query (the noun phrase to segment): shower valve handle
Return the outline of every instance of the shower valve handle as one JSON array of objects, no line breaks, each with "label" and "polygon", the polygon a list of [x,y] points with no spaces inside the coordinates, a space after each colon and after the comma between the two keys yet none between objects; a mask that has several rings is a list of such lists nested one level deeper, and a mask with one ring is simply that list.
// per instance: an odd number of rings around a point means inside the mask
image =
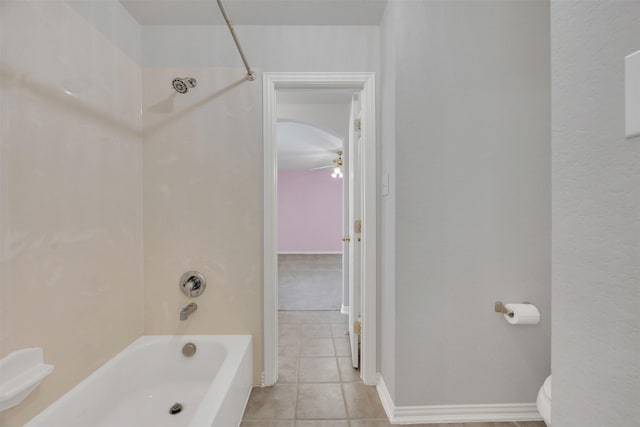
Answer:
[{"label": "shower valve handle", "polygon": [[179,284],[180,289],[184,295],[190,298],[196,297],[200,295],[205,291],[206,287],[206,281],[205,277],[201,273],[194,271],[188,271],[181,276]]}]

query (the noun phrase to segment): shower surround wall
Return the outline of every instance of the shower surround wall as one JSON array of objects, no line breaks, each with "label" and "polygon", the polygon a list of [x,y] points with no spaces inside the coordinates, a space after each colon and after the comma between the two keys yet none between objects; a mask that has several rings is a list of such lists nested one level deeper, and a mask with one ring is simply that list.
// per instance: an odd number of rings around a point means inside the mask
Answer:
[{"label": "shower surround wall", "polygon": [[[262,203],[262,71],[378,71],[378,27],[322,26],[236,26],[243,47],[258,76],[255,82],[244,81],[245,70],[236,66],[241,62],[225,26],[143,26],[144,215],[145,331],[152,334],[177,333],[240,333],[253,335],[254,384],[261,384],[262,360]],[[199,309],[185,322],[178,322],[178,311],[190,301],[178,293],[177,283],[181,274],[190,269],[199,270],[207,276],[207,291],[195,300]],[[196,77],[199,85],[183,96],[173,92],[170,86],[173,77]],[[182,43],[189,41],[188,50]]]},{"label": "shower surround wall", "polygon": [[[21,1],[0,2],[1,30],[0,73],[1,111],[1,149],[0,234],[2,239],[0,273],[1,326],[0,357],[25,347],[43,347],[46,362],[55,365],[55,370],[34,393],[18,406],[0,414],[2,427],[19,427],[143,333],[142,204],[142,161],[140,100],[141,72],[139,65],[109,41],[64,1]],[[101,19],[113,21],[130,43],[140,45],[140,30],[135,22],[123,20],[115,8],[112,15],[102,14]]]},{"label": "shower surround wall", "polygon": [[[261,84],[244,80],[244,72],[238,68],[147,68],[143,69],[144,175],[144,275],[148,290],[145,294],[145,333],[153,334],[253,334],[254,383],[260,384],[262,368],[262,191]],[[198,270],[208,279],[206,292],[193,301],[178,292],[179,277],[187,270]],[[171,87],[172,78],[192,76],[198,80],[197,87],[182,95],[177,94]],[[191,301],[197,302],[198,310],[185,321],[179,321],[179,310]]]}]

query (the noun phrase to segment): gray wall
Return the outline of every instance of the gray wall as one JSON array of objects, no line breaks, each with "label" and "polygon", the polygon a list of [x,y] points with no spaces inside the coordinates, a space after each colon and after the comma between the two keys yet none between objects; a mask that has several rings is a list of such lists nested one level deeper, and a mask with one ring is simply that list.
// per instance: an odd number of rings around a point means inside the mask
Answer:
[{"label": "gray wall", "polygon": [[395,288],[395,245],[396,223],[395,207],[396,201],[395,178],[395,103],[396,99],[395,90],[396,69],[395,46],[396,2],[390,2],[387,6],[381,25],[380,47],[381,51],[380,106],[379,112],[380,116],[381,134],[380,169],[383,176],[388,176],[389,184],[389,193],[380,197],[380,234],[379,251],[380,249],[378,295],[378,356],[379,371],[391,396],[395,397],[395,360],[396,346],[395,337],[396,333]]},{"label": "gray wall", "polygon": [[[466,2],[433,1],[425,2],[396,2],[396,29],[382,34],[395,40],[395,107],[396,228],[395,291],[395,355],[395,405],[514,403],[534,402],[539,388],[550,370],[550,55],[549,2],[539,1],[504,2],[500,1]],[[492,309],[495,299],[510,302],[532,301],[543,314],[539,326],[512,327]]]},{"label": "gray wall", "polygon": [[624,56],[640,49],[640,2],[608,1],[553,1],[551,8],[552,51],[553,151],[553,402],[552,415],[554,427],[638,426],[640,418],[640,138],[624,140]]}]

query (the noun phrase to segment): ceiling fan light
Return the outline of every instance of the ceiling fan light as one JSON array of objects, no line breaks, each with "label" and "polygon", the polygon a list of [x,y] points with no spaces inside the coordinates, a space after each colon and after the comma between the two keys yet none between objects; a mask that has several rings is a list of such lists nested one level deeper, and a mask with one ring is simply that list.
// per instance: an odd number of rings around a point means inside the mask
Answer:
[{"label": "ceiling fan light", "polygon": [[342,168],[338,167],[335,167],[331,176],[333,177],[331,178],[343,178],[343,175]]}]

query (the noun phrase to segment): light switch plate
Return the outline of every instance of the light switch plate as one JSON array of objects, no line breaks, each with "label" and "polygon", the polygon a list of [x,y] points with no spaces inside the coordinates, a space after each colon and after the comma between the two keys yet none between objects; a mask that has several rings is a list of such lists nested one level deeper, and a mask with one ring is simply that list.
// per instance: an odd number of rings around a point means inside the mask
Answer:
[{"label": "light switch plate", "polygon": [[637,137],[640,136],[640,51],[638,51],[625,57],[625,133],[627,138]]}]

